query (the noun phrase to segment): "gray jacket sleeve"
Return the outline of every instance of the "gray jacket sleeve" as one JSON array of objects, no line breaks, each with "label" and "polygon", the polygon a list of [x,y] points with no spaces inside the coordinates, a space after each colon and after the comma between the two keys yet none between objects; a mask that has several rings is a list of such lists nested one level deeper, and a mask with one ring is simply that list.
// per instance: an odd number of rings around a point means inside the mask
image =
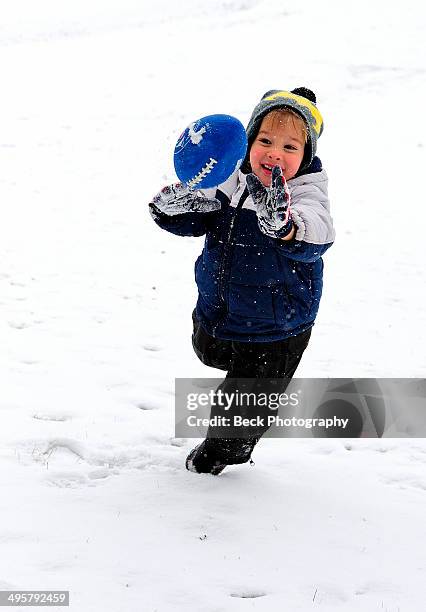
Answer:
[{"label": "gray jacket sleeve", "polygon": [[289,180],[288,184],[291,194],[291,207],[293,220],[297,227],[296,240],[318,245],[325,245],[333,242],[335,238],[335,233],[332,218],[330,214],[330,208],[328,196],[328,180],[326,172],[323,169],[321,172],[305,175]]}]

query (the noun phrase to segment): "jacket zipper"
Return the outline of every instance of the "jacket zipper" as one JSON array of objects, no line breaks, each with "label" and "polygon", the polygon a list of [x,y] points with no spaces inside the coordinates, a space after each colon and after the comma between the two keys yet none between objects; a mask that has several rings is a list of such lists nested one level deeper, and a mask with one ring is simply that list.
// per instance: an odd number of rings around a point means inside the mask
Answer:
[{"label": "jacket zipper", "polygon": [[[224,245],[224,249],[220,267],[218,284],[219,298],[226,307],[224,279],[225,271],[228,263],[231,250],[231,241],[233,230],[237,217],[242,209],[243,205],[249,194],[247,187],[246,186],[239,200],[229,226],[227,237]],[[217,328],[223,321],[227,313],[227,312],[217,321],[212,330],[212,335],[215,336]]]}]

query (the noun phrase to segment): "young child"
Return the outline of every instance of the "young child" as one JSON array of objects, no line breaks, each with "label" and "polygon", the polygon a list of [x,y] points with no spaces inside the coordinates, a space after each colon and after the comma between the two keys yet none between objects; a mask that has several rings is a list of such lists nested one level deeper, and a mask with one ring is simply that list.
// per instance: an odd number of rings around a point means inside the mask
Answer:
[{"label": "young child", "polygon": [[[161,228],[181,236],[206,236],[203,250],[194,267],[199,299],[193,314],[193,345],[195,353],[205,365],[227,371],[226,379],[220,388],[225,389],[236,379],[284,379],[286,386],[293,375],[307,346],[318,310],[323,284],[323,254],[332,244],[335,236],[329,209],[326,174],[316,153],[317,141],[323,130],[323,121],[313,92],[303,87],[288,91],[272,90],[267,92],[255,108],[247,126],[248,153],[240,169],[218,188],[194,192],[179,183],[164,188],[149,205],[152,217]],[[226,465],[246,462],[264,430],[247,431],[243,438],[227,438],[210,427],[206,439],[189,454],[185,466],[193,472],[219,474]]]}]

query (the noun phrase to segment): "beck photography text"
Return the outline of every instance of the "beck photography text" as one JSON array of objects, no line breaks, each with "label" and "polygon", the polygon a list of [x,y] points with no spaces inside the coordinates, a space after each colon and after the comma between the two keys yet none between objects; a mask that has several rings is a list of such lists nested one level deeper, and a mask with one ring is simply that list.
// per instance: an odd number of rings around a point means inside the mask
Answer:
[{"label": "beck photography text", "polygon": [[341,419],[336,416],[332,418],[299,418],[294,416],[290,418],[283,418],[278,415],[271,415],[264,417],[257,415],[253,417],[244,417],[241,415],[234,415],[231,417],[220,416],[216,415],[210,418],[198,417],[191,413],[187,418],[187,423],[189,427],[234,427],[269,427],[273,425],[277,427],[300,428],[312,429],[313,427],[332,428],[340,427],[345,429],[349,422],[349,418]]}]

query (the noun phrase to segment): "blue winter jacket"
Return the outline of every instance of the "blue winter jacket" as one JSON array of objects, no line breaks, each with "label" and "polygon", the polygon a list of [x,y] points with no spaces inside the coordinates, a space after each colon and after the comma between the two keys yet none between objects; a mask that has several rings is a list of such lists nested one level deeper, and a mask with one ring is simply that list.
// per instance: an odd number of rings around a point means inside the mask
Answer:
[{"label": "blue winter jacket", "polygon": [[323,262],[321,256],[333,243],[334,233],[327,192],[328,179],[319,159],[315,158],[307,172],[288,181],[291,197],[292,217],[297,228],[295,238],[287,241],[266,237],[259,229],[254,204],[247,191],[245,174],[237,172],[218,188],[202,191],[209,197],[216,197],[222,204],[221,210],[208,213],[188,213],[171,217],[151,210],[152,217],[160,227],[174,234],[185,236],[206,236],[203,250],[195,264],[195,278],[199,291],[196,314],[203,327],[210,335],[223,339],[253,342],[281,340],[302,333],[313,325],[317,314],[323,286]]}]

